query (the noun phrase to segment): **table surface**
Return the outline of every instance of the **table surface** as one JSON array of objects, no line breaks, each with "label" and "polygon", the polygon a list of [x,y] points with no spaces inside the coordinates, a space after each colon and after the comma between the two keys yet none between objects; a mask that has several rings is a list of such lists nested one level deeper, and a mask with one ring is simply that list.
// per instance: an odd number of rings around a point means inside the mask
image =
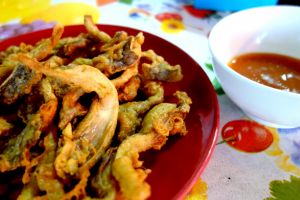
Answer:
[{"label": "table surface", "polygon": [[[125,0],[121,2],[114,0],[75,1],[45,0],[32,5],[33,0],[18,0],[8,5],[9,0],[3,0],[0,22],[0,40],[31,31],[52,27],[54,23],[58,21],[64,24],[79,24],[83,14],[88,13],[92,14],[97,23],[123,25],[140,29],[156,34],[180,47],[200,64],[212,82],[218,95],[221,113],[219,140],[208,165],[190,194],[186,199],[233,200],[256,200],[265,199],[273,195],[275,199],[300,199],[300,178],[300,128],[286,129],[280,129],[258,125],[251,122],[249,118],[228,98],[217,81],[211,66],[211,59],[208,47],[208,35],[212,27],[221,19],[231,12],[206,10],[197,10],[191,4],[192,0]],[[254,126],[258,126],[272,137],[273,141],[271,145],[257,151],[245,148],[241,145],[231,146],[224,142],[221,133],[229,123],[236,128],[247,128],[252,130]],[[261,145],[264,141],[250,141],[255,145]],[[74,11],[66,12],[67,8]],[[260,134],[255,130],[253,134]],[[294,189],[294,193],[290,192]]]}]

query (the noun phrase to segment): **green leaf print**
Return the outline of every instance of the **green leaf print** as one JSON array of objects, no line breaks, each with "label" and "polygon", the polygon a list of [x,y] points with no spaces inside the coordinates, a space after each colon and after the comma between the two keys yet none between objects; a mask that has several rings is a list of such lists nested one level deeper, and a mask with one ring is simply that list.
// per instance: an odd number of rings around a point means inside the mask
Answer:
[{"label": "green leaf print", "polygon": [[[214,89],[218,95],[220,95],[224,94],[224,92],[222,88],[220,83],[219,82],[215,77],[212,82],[212,84],[214,88]],[[209,63],[205,63],[205,67],[209,70],[213,72],[213,64]]]},{"label": "green leaf print", "polygon": [[269,188],[272,196],[264,200],[299,200],[300,198],[300,177],[292,176],[290,177],[290,181],[284,180],[275,180],[271,182],[270,183]]}]

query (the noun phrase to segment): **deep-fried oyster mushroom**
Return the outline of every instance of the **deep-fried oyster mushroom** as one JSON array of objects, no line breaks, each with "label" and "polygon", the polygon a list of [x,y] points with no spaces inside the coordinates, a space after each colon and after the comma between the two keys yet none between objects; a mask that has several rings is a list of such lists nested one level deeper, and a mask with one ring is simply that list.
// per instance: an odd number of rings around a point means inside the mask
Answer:
[{"label": "deep-fried oyster mushroom", "polygon": [[1,117],[0,118],[0,138],[4,136],[7,136],[13,128],[13,124],[9,123],[8,121]]},{"label": "deep-fried oyster mushroom", "polygon": [[89,170],[94,165],[104,152],[110,143],[112,139],[116,127],[118,111],[118,99],[117,92],[111,81],[98,70],[90,66],[84,65],[80,65],[75,67],[55,68],[44,68],[41,64],[25,57],[19,58],[25,63],[33,69],[47,76],[58,79],[65,83],[81,89],[86,93],[90,93],[95,92],[96,94],[92,102],[88,113],[73,131],[70,125],[65,128],[61,144],[59,148],[57,157],[55,161],[55,168],[57,173],[60,178],[65,179],[70,175],[76,175],[80,181],[70,192],[65,195],[65,199],[71,199],[85,194],[85,188],[90,174]]},{"label": "deep-fried oyster mushroom", "polygon": [[[144,37],[142,33],[140,33],[135,36],[128,36],[123,32],[117,32],[112,40],[108,43],[102,46],[101,50],[101,54],[98,56],[93,58],[93,62],[96,68],[103,72],[105,75],[110,76],[118,72],[123,71],[132,67],[137,67],[139,60],[141,56],[141,46],[144,41]],[[135,72],[132,76],[137,74]]]},{"label": "deep-fried oyster mushroom", "polygon": [[7,77],[11,74],[14,68],[14,66],[0,66],[0,85],[4,82]]},{"label": "deep-fried oyster mushroom", "polygon": [[[144,41],[143,32],[133,36],[124,31],[117,31],[113,37],[99,29],[93,22],[91,16],[85,16],[84,21],[86,33],[81,33],[76,36],[61,38],[63,31],[63,27],[59,25],[54,26],[51,38],[42,39],[33,46],[22,43],[18,46],[12,46],[0,53],[0,169],[2,177],[9,177],[8,183],[1,182],[1,195],[5,198],[23,200],[35,199],[64,200],[114,200],[118,199],[129,200],[143,200],[148,198],[152,192],[150,186],[145,180],[151,170],[144,168],[139,158],[139,154],[150,149],[159,149],[165,144],[169,135],[178,134],[185,135],[187,132],[184,121],[186,115],[190,109],[191,99],[183,92],[175,92],[178,103],[164,103],[164,89],[161,84],[161,80],[171,82],[181,80],[182,76],[180,65],[171,66],[160,56],[150,50],[142,52],[142,45]],[[16,185],[19,189],[15,191]]]},{"label": "deep-fried oyster mushroom", "polygon": [[85,15],[84,18],[84,23],[85,27],[87,30],[90,36],[95,39],[101,42],[107,42],[111,40],[111,38],[108,34],[104,32],[99,30],[95,24],[93,23],[92,18],[90,15]]},{"label": "deep-fried oyster mushroom", "polygon": [[[7,62],[11,64],[8,68],[4,73],[12,72],[5,80],[0,82],[0,94],[1,102],[7,104],[11,104],[15,102],[19,97],[30,93],[33,86],[39,82],[41,78],[41,74],[28,69],[28,67],[18,61],[18,54],[13,54],[7,58]],[[41,41],[29,52],[26,54],[30,57],[32,57],[39,61],[45,58],[51,54],[52,50],[59,40],[63,32],[63,27],[59,25],[54,27],[53,32],[51,37]]]},{"label": "deep-fried oyster mushroom", "polygon": [[0,53],[0,63],[1,63],[0,67],[4,66],[8,66],[10,65],[9,62],[10,59],[7,59],[12,55],[14,55],[18,53],[26,53],[30,52],[33,48],[32,45],[29,45],[22,42],[19,46],[15,46],[15,45],[10,46],[5,50],[1,52]]},{"label": "deep-fried oyster mushroom", "polygon": [[42,77],[43,76],[39,73],[34,72],[31,70],[26,66],[22,64],[19,64],[19,65],[15,67],[13,71],[10,75],[0,86],[0,93],[1,103],[10,104],[14,103],[19,97],[30,93],[32,89],[32,87],[38,83]]},{"label": "deep-fried oyster mushroom", "polygon": [[120,128],[119,129],[118,137],[119,141],[122,141],[127,137],[135,133],[136,133],[137,129],[141,124],[143,115],[145,113],[153,106],[162,102],[163,102],[164,98],[164,91],[162,87],[159,83],[153,82],[149,82],[144,86],[144,90],[146,94],[149,98],[148,99],[144,101],[140,101],[130,102],[120,105],[119,110],[118,120]]},{"label": "deep-fried oyster mushroom", "polygon": [[[18,197],[18,200],[28,200],[37,198],[46,199],[52,199],[54,200],[63,198],[64,192],[64,188],[63,183],[60,182],[56,174],[54,166],[54,161],[56,156],[57,144],[57,133],[56,129],[52,127],[45,138],[44,141],[45,150],[39,158],[40,160],[28,183],[23,187],[22,191]],[[42,191],[46,194],[39,196]]]},{"label": "deep-fried oyster mushroom", "polygon": [[145,182],[145,180],[150,170],[144,170],[142,167],[142,161],[139,160],[139,153],[146,151],[152,148],[158,150],[164,145],[167,140],[169,135],[177,134],[184,135],[187,133],[184,121],[184,119],[190,108],[191,100],[185,92],[176,92],[175,94],[179,100],[179,105],[168,103],[161,103],[152,108],[146,115],[143,120],[141,129],[138,133],[128,137],[121,143],[117,151],[112,170],[114,176],[119,183],[122,199],[131,200],[140,200],[147,199],[150,195],[150,188],[149,184]]},{"label": "deep-fried oyster mushroom", "polygon": [[28,154],[30,150],[36,143],[40,137],[42,131],[46,129],[52,122],[54,118],[56,111],[58,102],[55,96],[52,91],[51,86],[47,80],[41,82],[41,91],[44,97],[45,103],[41,105],[37,113],[31,115],[29,121],[24,129],[17,136],[10,139],[7,146],[4,150],[0,156],[0,171],[3,172],[16,169],[17,167],[24,166],[29,162]]},{"label": "deep-fried oyster mushroom", "polygon": [[127,102],[131,101],[137,96],[138,90],[140,87],[141,81],[139,77],[140,76],[134,76],[120,88],[118,88],[118,96],[119,102]]},{"label": "deep-fried oyster mushroom", "polygon": [[12,69],[16,66],[20,64],[16,59],[16,58],[20,53],[22,54],[26,54],[40,61],[44,59],[49,56],[52,52],[53,49],[56,45],[60,39],[64,30],[63,26],[59,24],[57,24],[53,29],[51,37],[46,39],[43,39],[40,41],[33,47],[30,45],[26,45],[22,43],[21,43],[19,47],[15,47],[15,48],[16,49],[11,52],[7,53],[7,54],[3,59],[1,64],[0,67],[11,67]]},{"label": "deep-fried oyster mushroom", "polygon": [[83,116],[87,114],[88,110],[78,102],[79,98],[86,93],[80,88],[74,88],[67,92],[63,98],[62,105],[62,107],[59,114],[60,116],[60,120],[58,126],[62,131],[66,126],[69,123],[76,117],[81,116]]},{"label": "deep-fried oyster mushroom", "polygon": [[112,173],[112,163],[114,159],[116,152],[116,148],[109,148],[103,156],[102,161],[95,176],[92,178],[91,183],[91,187],[95,192],[97,194],[97,198],[108,200],[115,200],[116,198],[117,193],[116,182],[113,178]]},{"label": "deep-fried oyster mushroom", "polygon": [[[86,38],[86,34],[81,34],[76,37],[72,37],[64,38],[60,40],[55,48],[57,50],[59,50],[61,47],[63,52],[63,55],[67,57],[72,55],[73,54],[77,51],[81,49],[83,49],[87,47],[89,43],[88,39]],[[61,53],[60,51],[59,53]]]},{"label": "deep-fried oyster mushroom", "polygon": [[53,48],[56,46],[60,39],[64,30],[63,26],[59,24],[57,24],[53,29],[52,36],[49,38],[41,40],[28,54],[30,57],[34,58],[38,61],[40,61],[51,55]]},{"label": "deep-fried oyster mushroom", "polygon": [[122,74],[122,75],[116,78],[111,80],[115,87],[118,89],[125,85],[130,79],[138,74],[138,67],[139,66],[135,65],[131,67],[126,69]]},{"label": "deep-fried oyster mushroom", "polygon": [[147,80],[158,80],[162,81],[173,82],[179,81],[183,78],[180,65],[171,66],[169,63],[164,60],[164,58],[158,55],[152,50],[148,50],[142,53],[142,57],[143,57],[151,61],[151,63],[143,63],[142,66],[142,72],[143,77]]}]

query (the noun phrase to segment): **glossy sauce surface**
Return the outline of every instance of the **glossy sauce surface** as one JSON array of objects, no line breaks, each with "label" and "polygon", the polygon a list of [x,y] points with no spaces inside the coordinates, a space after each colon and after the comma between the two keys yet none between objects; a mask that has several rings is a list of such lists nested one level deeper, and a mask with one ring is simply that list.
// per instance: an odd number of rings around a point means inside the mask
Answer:
[{"label": "glossy sauce surface", "polygon": [[228,64],[232,69],[244,76],[259,83],[275,88],[292,92],[300,93],[300,60],[295,58],[283,55],[270,53],[246,53],[232,58]]}]

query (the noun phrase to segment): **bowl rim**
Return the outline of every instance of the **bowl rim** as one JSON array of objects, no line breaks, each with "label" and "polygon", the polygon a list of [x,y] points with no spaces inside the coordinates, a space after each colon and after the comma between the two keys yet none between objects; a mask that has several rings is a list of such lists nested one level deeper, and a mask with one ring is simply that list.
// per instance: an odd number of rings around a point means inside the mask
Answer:
[{"label": "bowl rim", "polygon": [[[208,46],[212,56],[226,72],[227,72],[232,75],[239,79],[239,81],[242,81],[252,85],[256,88],[261,89],[265,91],[271,92],[276,94],[281,95],[287,96],[293,98],[299,98],[300,100],[300,93],[297,93],[289,91],[279,89],[264,85],[242,75],[234,70],[226,63],[221,59],[219,53],[216,53],[217,44],[216,44],[215,40],[220,34],[220,27],[224,26],[224,24],[230,22],[232,18],[234,19],[238,17],[239,15],[247,13],[249,14],[257,10],[261,11],[262,10],[286,9],[297,9],[300,13],[300,8],[299,6],[287,5],[273,5],[269,6],[264,6],[242,10],[229,15],[220,20],[217,24],[215,24],[210,33],[208,39]],[[253,53],[251,50],[251,52],[245,52],[238,54],[234,55],[237,56],[242,55],[248,53]],[[213,64],[213,68],[215,72],[216,72],[215,68],[216,68],[215,64]],[[258,53],[259,53],[263,51],[255,51],[254,53]],[[215,73],[217,78],[219,79],[218,75]],[[285,55],[293,58],[295,58],[294,57],[287,55]],[[263,52],[264,53],[269,53],[267,52]],[[223,81],[218,80],[221,82]],[[230,62],[230,60],[227,61]],[[279,54],[282,55],[284,54]]]}]

